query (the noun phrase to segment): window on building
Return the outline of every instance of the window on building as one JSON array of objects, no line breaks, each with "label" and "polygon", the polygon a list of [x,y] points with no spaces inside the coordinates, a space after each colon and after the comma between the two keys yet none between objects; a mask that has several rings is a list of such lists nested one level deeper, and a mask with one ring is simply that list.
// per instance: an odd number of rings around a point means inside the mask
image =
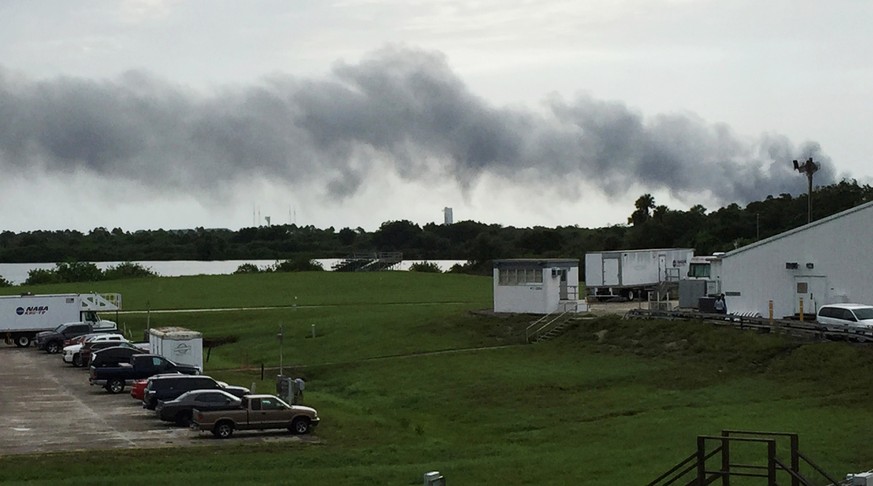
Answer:
[{"label": "window on building", "polygon": [[542,268],[536,267],[518,267],[516,268],[504,268],[498,270],[498,285],[509,286],[520,285],[543,284],[543,272]]},{"label": "window on building", "polygon": [[705,278],[710,277],[710,269],[711,265],[708,263],[691,263],[689,267],[688,277],[697,278]]}]

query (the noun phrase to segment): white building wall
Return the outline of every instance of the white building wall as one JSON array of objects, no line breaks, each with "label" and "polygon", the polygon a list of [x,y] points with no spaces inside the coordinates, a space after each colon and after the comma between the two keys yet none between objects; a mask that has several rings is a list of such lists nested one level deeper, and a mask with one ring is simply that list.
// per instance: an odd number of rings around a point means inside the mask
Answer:
[{"label": "white building wall", "polygon": [[[561,279],[560,274],[563,270],[567,272],[566,284],[568,288],[568,298],[578,300],[583,293],[579,288],[579,266],[568,267],[566,265],[547,266],[539,270],[543,274],[542,284],[516,285],[499,285],[499,268],[493,268],[493,280],[494,312],[528,313],[535,314],[547,314],[557,311],[561,306]],[[583,300],[576,306],[579,312],[587,311],[587,306]]]},{"label": "white building wall", "polygon": [[544,275],[544,280],[543,284],[520,285],[498,285],[499,273],[496,267],[493,272],[494,306],[494,312],[547,314],[551,311],[547,311],[546,282],[551,277]]},{"label": "white building wall", "polygon": [[[773,301],[775,318],[796,314],[799,297],[796,284],[798,279],[810,279],[821,282],[824,294],[805,295],[804,313],[814,313],[809,307],[811,297],[816,308],[823,304],[837,302],[850,302],[873,303],[873,277],[871,271],[873,260],[873,203],[869,203],[728,253],[713,268],[714,276],[719,282],[721,292],[725,293],[729,312],[757,312],[764,316],[768,315],[769,300]],[[786,269],[786,263],[797,263],[797,269]]]}]

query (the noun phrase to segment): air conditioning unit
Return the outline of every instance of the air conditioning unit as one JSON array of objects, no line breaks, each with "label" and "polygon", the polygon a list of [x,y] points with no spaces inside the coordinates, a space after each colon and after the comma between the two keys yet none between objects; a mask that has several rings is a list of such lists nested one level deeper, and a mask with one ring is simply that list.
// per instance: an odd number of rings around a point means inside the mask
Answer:
[{"label": "air conditioning unit", "polygon": [[851,482],[847,483],[852,486],[873,486],[873,472],[862,472],[864,473],[850,474],[845,478]]}]

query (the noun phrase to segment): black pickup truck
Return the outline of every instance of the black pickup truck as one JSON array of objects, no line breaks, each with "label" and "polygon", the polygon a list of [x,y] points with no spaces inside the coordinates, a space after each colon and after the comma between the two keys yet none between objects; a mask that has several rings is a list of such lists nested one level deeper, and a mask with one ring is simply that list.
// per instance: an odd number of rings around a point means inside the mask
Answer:
[{"label": "black pickup truck", "polygon": [[200,370],[193,366],[177,364],[159,355],[151,354],[132,355],[130,364],[124,363],[116,367],[90,367],[89,385],[96,385],[104,387],[107,391],[114,394],[121,393],[127,385],[131,385],[137,380],[148,378],[157,374],[176,372],[191,375],[200,374]]}]

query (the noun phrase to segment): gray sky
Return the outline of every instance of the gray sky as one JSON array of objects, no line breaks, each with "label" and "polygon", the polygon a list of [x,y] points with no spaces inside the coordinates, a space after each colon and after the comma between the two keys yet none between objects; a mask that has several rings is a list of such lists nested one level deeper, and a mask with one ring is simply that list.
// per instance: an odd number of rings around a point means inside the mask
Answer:
[{"label": "gray sky", "polygon": [[701,204],[710,209],[806,189],[806,178],[791,169],[791,160],[812,157],[823,165],[815,180],[823,185],[849,176],[867,184],[873,175],[873,138],[864,134],[873,103],[872,3],[855,1],[565,1],[561,0],[448,2],[405,0],[284,1],[137,1],[4,0],[0,8],[0,230],[122,228],[126,230],[207,227],[237,228],[266,222],[373,229],[385,221],[441,222],[443,206],[453,207],[456,219],[519,226],[577,225],[591,227],[625,223],[636,198],[647,191],[675,210]]}]

